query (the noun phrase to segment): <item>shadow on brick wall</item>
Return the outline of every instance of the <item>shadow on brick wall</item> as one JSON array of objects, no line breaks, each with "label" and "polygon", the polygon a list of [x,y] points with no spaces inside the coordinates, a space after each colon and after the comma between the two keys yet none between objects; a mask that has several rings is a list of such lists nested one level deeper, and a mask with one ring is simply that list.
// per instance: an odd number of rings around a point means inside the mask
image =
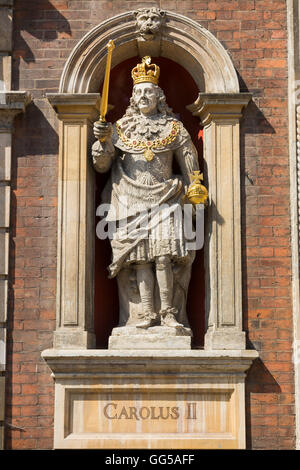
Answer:
[{"label": "shadow on brick wall", "polygon": [[[14,127],[14,150],[13,148],[14,159],[17,160],[21,157],[32,156],[36,156],[43,160],[43,155],[57,155],[58,152],[59,142],[58,134],[49,121],[49,117],[51,117],[55,114],[49,104],[44,100],[40,100],[41,108],[39,107],[33,102],[28,105],[24,114],[21,114],[16,117]],[[38,160],[35,164],[38,165]],[[32,166],[35,166],[34,161]]]},{"label": "shadow on brick wall", "polygon": [[[256,105],[255,100],[263,97],[264,90],[260,88],[257,88],[249,90],[245,82],[242,77],[236,69],[240,87],[240,93],[252,93],[252,99],[249,103],[247,107],[243,111],[243,117],[241,121],[241,138],[245,137],[245,134],[275,134],[275,130],[273,126],[269,123],[267,119],[259,107]],[[241,145],[241,152],[241,157],[245,158],[245,152],[242,152],[242,150],[245,150],[245,145]],[[245,142],[241,140],[241,144]]]},{"label": "shadow on brick wall", "polygon": [[[43,49],[49,42],[57,40],[61,38],[72,36],[70,25],[64,16],[47,0],[19,0],[15,0],[14,4],[13,39],[13,89],[19,89],[19,68],[21,59],[28,64],[36,62],[36,59],[31,47],[35,50]],[[22,35],[24,30],[28,33],[35,39],[26,40]],[[59,48],[56,53],[59,54]]]},{"label": "shadow on brick wall", "polygon": [[[255,418],[253,417],[260,414],[260,413],[252,409],[253,405],[262,405],[265,403],[272,403],[272,400],[276,395],[281,393],[281,388],[277,382],[265,366],[259,357],[254,362],[247,375],[245,386],[246,423],[246,449],[252,449],[252,438],[253,434],[252,429],[252,422]],[[256,400],[253,400],[252,394],[261,394],[262,399],[260,400],[259,395]],[[253,347],[247,349],[254,349]]]},{"label": "shadow on brick wall", "polygon": [[[240,136],[240,163],[241,185],[241,235],[242,257],[242,266],[243,314],[243,327],[244,331],[248,332],[249,326],[248,304],[249,300],[247,296],[248,284],[249,280],[248,276],[247,253],[247,237],[254,226],[259,227],[259,215],[257,212],[249,218],[247,211],[251,198],[256,198],[259,194],[259,189],[256,183],[257,177],[257,170],[262,163],[261,161],[263,149],[257,143],[255,136],[262,135],[266,135],[267,140],[269,135],[275,134],[275,130],[266,118],[262,112],[252,100],[243,113],[243,117],[241,121]],[[254,276],[259,277],[259,269]],[[251,349],[251,345],[246,346]]]},{"label": "shadow on brick wall", "polygon": [[[275,130],[273,126],[272,126],[253,100],[251,100],[247,107],[243,112],[243,116],[241,128],[241,138],[247,134],[275,134]],[[256,97],[254,94],[253,98],[255,99]]]},{"label": "shadow on brick wall", "polygon": [[[11,220],[10,238],[11,242],[10,251],[10,281],[13,286],[15,282],[15,249],[13,239],[16,235],[17,227],[18,229],[17,221],[18,199],[20,202],[26,197],[31,200],[26,201],[26,207],[34,206],[40,207],[46,204],[47,197],[56,198],[57,194],[57,163],[59,143],[59,139],[57,133],[43,113],[41,109],[32,102],[27,107],[25,113],[19,115],[15,118],[14,125],[14,139],[12,165],[11,198],[11,212],[10,216]],[[52,200],[50,204],[54,204],[53,209],[57,210],[55,204]],[[10,311],[13,312],[13,305],[10,305]],[[19,227],[22,227],[22,221],[19,221]],[[14,302],[11,297],[10,302]],[[52,109],[49,104],[50,111]]]},{"label": "shadow on brick wall", "polygon": [[[241,121],[240,136],[240,164],[241,186],[241,236],[242,258],[242,270],[243,310],[243,328],[247,333],[249,329],[248,302],[249,300],[246,294],[248,289],[248,284],[249,280],[248,276],[247,253],[247,238],[255,226],[259,227],[259,216],[258,212],[249,216],[247,213],[247,207],[250,207],[251,198],[257,198],[259,194],[259,188],[256,183],[257,179],[257,171],[259,166],[263,164],[261,160],[264,151],[257,141],[255,137],[260,135],[262,136],[266,135],[266,139],[271,135],[275,134],[275,130],[266,118],[262,112],[252,100],[243,113],[243,117]],[[260,275],[258,267],[256,277]]]},{"label": "shadow on brick wall", "polygon": [[[266,142],[276,131],[262,111],[257,105],[255,101],[262,96],[263,90],[257,89],[249,90],[252,94],[252,99],[249,104],[243,112],[243,117],[241,121],[240,144],[241,193],[241,220],[242,228],[241,232],[242,254],[242,267],[243,277],[242,281],[243,297],[243,328],[246,333],[247,341],[247,349],[254,349],[261,350],[261,346],[258,342],[254,344],[249,340],[249,300],[247,293],[249,282],[249,273],[247,255],[247,236],[253,235],[252,231],[255,226],[259,227],[259,213],[251,213],[251,217],[247,213],[247,209],[252,198],[258,197],[259,191],[257,184],[257,170],[262,163],[263,153],[263,148],[257,140],[258,136],[265,136]],[[272,401],[275,395],[281,393],[281,388],[259,357],[253,364],[247,375],[245,387],[246,391],[245,397],[246,403],[246,448],[251,449],[253,444],[252,440],[254,423],[254,417],[258,413],[254,411],[253,406],[257,405],[259,406],[265,402]],[[248,88],[240,75],[238,73],[241,92],[249,92]],[[251,328],[259,328],[259,324],[255,325],[255,321],[251,320]],[[259,277],[259,267],[257,267],[257,272],[251,276]],[[252,394],[258,394],[257,400],[253,400]]]}]

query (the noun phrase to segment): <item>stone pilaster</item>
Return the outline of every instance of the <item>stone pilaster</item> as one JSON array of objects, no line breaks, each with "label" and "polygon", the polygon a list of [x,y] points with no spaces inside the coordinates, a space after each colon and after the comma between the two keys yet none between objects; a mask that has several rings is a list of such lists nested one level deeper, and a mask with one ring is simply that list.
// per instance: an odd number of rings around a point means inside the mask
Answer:
[{"label": "stone pilaster", "polygon": [[3,448],[4,438],[5,398],[5,382],[6,360],[6,333],[7,311],[8,287],[9,265],[9,240],[10,218],[10,194],[11,172],[11,149],[12,143],[13,121],[14,117],[19,113],[24,111],[26,106],[30,100],[28,93],[20,91],[0,92],[0,429],[0,448]]},{"label": "stone pilaster", "polygon": [[240,162],[239,121],[242,115],[242,108],[248,104],[252,96],[246,93],[230,94],[210,94],[200,93],[198,100],[189,107],[193,114],[199,116],[204,127],[204,155],[207,171],[206,175],[210,199],[210,204],[208,210],[207,231],[205,244],[206,270],[206,303],[207,329],[205,339],[205,349],[245,349],[245,334],[242,330],[242,291],[241,268],[241,234],[240,207]]},{"label": "stone pilaster", "polygon": [[300,259],[299,255],[300,249],[300,214],[299,210],[300,204],[300,31],[300,9],[298,0],[287,0],[288,42],[288,83],[289,87],[288,91],[289,103],[289,139],[290,171],[290,186],[291,236],[292,262],[293,320],[294,342],[294,350],[295,392],[296,436],[296,449],[300,450],[300,288],[299,281]]},{"label": "stone pilaster", "polygon": [[0,91],[10,90],[11,86],[11,61],[12,39],[12,27],[13,9],[12,11],[13,4],[13,0],[0,0]]},{"label": "stone pilaster", "polygon": [[93,279],[94,265],[94,220],[95,216],[94,203],[94,173],[88,153],[91,119],[97,117],[98,94],[47,94],[48,99],[56,111],[60,122],[60,139],[58,197],[58,248],[57,271],[57,324],[54,336],[54,347],[64,349],[80,348],[84,349],[94,347],[95,339],[93,331],[93,315],[94,283]]},{"label": "stone pilaster", "polygon": [[[8,283],[7,279],[8,265],[8,247],[7,245],[8,235],[7,231],[9,222],[9,207],[10,187],[7,183],[10,179],[10,152],[5,149],[11,149],[11,134],[3,132],[3,127],[1,123],[7,120],[1,111],[0,118],[0,266],[0,273],[7,273],[5,274],[0,274],[0,375],[0,449],[4,448],[4,430],[5,408],[5,367],[6,345],[6,328],[5,328],[7,316],[7,297]],[[11,89],[11,61],[12,39],[12,12],[13,0],[0,0],[0,92]],[[7,98],[1,92],[1,103],[6,101]]]}]

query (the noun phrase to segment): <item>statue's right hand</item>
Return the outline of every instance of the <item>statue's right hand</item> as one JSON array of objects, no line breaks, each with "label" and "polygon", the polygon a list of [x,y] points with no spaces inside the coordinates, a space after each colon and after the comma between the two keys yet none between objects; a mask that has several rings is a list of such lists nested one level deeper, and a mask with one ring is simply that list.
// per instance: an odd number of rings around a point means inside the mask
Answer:
[{"label": "statue's right hand", "polygon": [[111,137],[112,133],[112,124],[107,122],[99,121],[95,121],[93,129],[94,135],[97,139],[101,141],[105,141],[109,139]]}]

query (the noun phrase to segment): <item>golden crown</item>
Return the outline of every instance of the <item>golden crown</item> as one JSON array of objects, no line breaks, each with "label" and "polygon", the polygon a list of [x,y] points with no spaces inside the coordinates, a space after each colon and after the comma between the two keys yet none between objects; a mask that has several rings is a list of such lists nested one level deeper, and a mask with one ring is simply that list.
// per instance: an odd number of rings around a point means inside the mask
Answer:
[{"label": "golden crown", "polygon": [[151,64],[151,56],[146,56],[142,58],[142,63],[137,64],[137,66],[132,69],[131,75],[133,80],[133,84],[135,85],[139,83],[145,82],[149,82],[153,83],[157,85],[158,83],[160,72],[160,67],[155,64]]}]

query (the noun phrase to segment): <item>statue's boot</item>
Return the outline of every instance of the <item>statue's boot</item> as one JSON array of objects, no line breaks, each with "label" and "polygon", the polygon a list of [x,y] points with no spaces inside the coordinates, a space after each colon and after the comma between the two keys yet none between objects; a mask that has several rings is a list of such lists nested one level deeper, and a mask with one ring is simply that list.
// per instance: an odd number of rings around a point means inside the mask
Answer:
[{"label": "statue's boot", "polygon": [[158,317],[156,313],[149,313],[144,315],[140,322],[135,325],[138,328],[142,328],[146,329],[152,326],[158,325]]},{"label": "statue's boot", "polygon": [[183,327],[183,325],[176,320],[176,316],[178,312],[176,308],[168,308],[164,310],[162,310],[160,311],[161,319],[161,325],[171,327]]},{"label": "statue's boot", "polygon": [[175,317],[178,313],[177,309],[172,307],[173,291],[173,272],[171,260],[169,256],[159,256],[156,261],[156,272],[159,289],[160,293],[161,307],[160,313],[161,321],[161,325],[172,327],[182,327],[183,325],[178,322]]}]

